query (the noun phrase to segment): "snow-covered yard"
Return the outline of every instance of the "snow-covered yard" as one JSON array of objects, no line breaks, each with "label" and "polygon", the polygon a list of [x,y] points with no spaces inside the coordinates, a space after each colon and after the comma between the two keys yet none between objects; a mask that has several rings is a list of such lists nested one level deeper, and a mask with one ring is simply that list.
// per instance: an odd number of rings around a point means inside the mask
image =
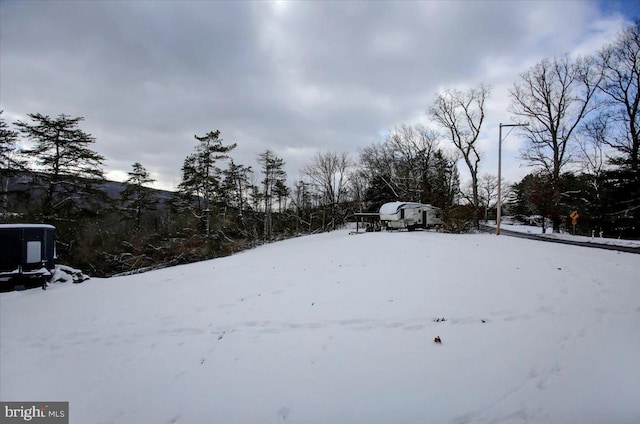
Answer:
[{"label": "snow-covered yard", "polygon": [[427,232],[368,233],[357,236],[338,231],[275,243],[225,258],[125,277],[90,280],[82,284],[53,284],[49,289],[0,294],[0,399],[5,400],[70,401],[70,423],[492,423],[640,423],[640,255],[554,244],[486,234],[452,235]]}]

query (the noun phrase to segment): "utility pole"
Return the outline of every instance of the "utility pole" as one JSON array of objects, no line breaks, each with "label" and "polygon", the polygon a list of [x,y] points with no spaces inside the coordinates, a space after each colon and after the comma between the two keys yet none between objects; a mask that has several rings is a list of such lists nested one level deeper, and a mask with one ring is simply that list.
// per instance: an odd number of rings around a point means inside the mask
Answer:
[{"label": "utility pole", "polygon": [[502,133],[502,127],[521,127],[530,125],[529,123],[521,124],[505,124],[499,123],[499,140],[498,163],[498,177],[497,204],[496,227],[496,235],[500,235],[501,208],[501,159]]}]

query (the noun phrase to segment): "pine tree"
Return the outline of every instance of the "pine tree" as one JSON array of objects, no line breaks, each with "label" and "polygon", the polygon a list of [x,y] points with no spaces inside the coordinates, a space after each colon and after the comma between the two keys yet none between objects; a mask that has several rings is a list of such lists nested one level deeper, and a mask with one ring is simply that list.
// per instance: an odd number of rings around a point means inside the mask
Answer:
[{"label": "pine tree", "polygon": [[19,121],[15,124],[21,134],[33,143],[33,148],[24,150],[23,154],[34,157],[36,170],[41,172],[40,177],[43,183],[41,187],[43,191],[42,212],[45,217],[49,216],[55,217],[61,214],[68,215],[71,206],[81,211],[87,208],[93,197],[100,194],[96,184],[104,180],[103,167],[104,157],[87,147],[95,142],[95,138],[78,128],[78,123],[85,118],[79,117],[71,118],[67,115],[62,114],[55,118],[37,113],[28,115],[34,123],[31,124]]},{"label": "pine tree", "polygon": [[211,225],[210,221],[211,215],[211,204],[220,198],[221,170],[216,165],[217,161],[224,159],[229,157],[228,153],[236,147],[236,143],[226,146],[222,144],[223,139],[220,136],[220,130],[212,131],[201,137],[196,135],[194,136],[199,143],[196,147],[196,151],[185,159],[182,170],[183,178],[178,188],[181,193],[188,196],[195,196],[198,200],[198,209],[204,208],[202,211],[206,220],[206,226],[205,235],[209,238]]},{"label": "pine tree", "polygon": [[202,182],[202,176],[199,169],[198,159],[196,154],[190,154],[185,159],[181,170],[182,174],[182,181],[178,186],[178,190],[182,197],[189,198],[196,198],[198,210],[202,207],[202,200],[204,196]]},{"label": "pine tree", "polygon": [[275,194],[276,185],[279,181],[284,184],[287,177],[286,171],[283,169],[285,164],[284,160],[276,156],[271,150],[268,149],[259,155],[258,161],[262,167],[261,169],[264,176],[262,183],[264,207],[264,236],[265,240],[271,240],[272,236],[272,214],[273,198]]},{"label": "pine tree", "polygon": [[24,167],[17,158],[18,146],[18,132],[11,130],[6,122],[1,118],[2,112],[0,110],[0,194],[2,198],[2,202],[0,210],[0,215],[4,218],[8,210],[9,202],[9,198],[10,180],[16,170]]},{"label": "pine tree", "polygon": [[228,168],[223,171],[224,181],[223,180],[222,192],[225,199],[225,204],[238,208],[238,215],[242,220],[245,201],[249,188],[252,171],[251,167],[235,164],[233,160],[230,160]]},{"label": "pine tree", "polygon": [[5,170],[13,167],[14,159],[14,155],[17,149],[18,136],[18,132],[10,129],[8,125],[1,116],[4,111],[0,111],[0,165],[4,171]]},{"label": "pine tree", "polygon": [[296,209],[297,218],[296,227],[296,231],[300,230],[299,224],[302,223],[308,225],[310,231],[311,224],[310,219],[312,206],[311,199],[310,184],[302,180],[297,182],[294,186],[293,198],[292,199]]},{"label": "pine tree", "polygon": [[127,187],[121,193],[121,198],[128,216],[135,221],[134,229],[137,233],[140,230],[143,213],[153,211],[157,209],[158,200],[154,198],[153,192],[144,185],[154,182],[149,173],[138,161],[132,165],[132,170],[128,173],[129,177],[126,181]]},{"label": "pine tree", "polygon": [[516,217],[521,219],[533,215],[537,213],[536,207],[532,202],[531,198],[533,191],[534,183],[536,176],[533,174],[527,174],[520,182],[512,184],[512,193],[509,202],[508,208]]},{"label": "pine tree", "polygon": [[[282,211],[282,204],[285,199],[290,195],[291,191],[286,185],[283,180],[278,180],[275,182],[274,193],[278,200],[278,212],[281,213]],[[285,205],[286,207],[286,202]]]}]

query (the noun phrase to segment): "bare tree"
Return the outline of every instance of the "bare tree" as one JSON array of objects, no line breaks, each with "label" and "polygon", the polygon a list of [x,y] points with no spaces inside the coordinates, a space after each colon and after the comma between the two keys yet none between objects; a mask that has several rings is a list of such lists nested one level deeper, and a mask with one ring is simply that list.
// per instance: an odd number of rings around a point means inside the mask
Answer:
[{"label": "bare tree", "polygon": [[601,114],[580,128],[577,139],[578,149],[578,158],[581,165],[583,173],[600,177],[605,170],[607,159],[608,136],[610,124],[610,117],[606,114]]},{"label": "bare tree", "polygon": [[398,184],[397,174],[395,168],[395,160],[393,152],[385,143],[381,144],[375,144],[364,148],[360,150],[360,167],[369,182],[369,186],[375,185],[378,192],[389,192],[392,199],[399,199],[404,196]]},{"label": "bare tree", "polygon": [[394,157],[395,176],[398,186],[404,194],[403,200],[420,201],[422,196],[422,188],[429,176],[433,154],[438,146],[438,134],[434,131],[428,129],[421,125],[413,126],[403,125],[391,133],[386,142]]},{"label": "bare tree", "polygon": [[354,201],[357,209],[360,213],[364,210],[365,204],[365,198],[366,192],[369,186],[366,174],[362,169],[358,169],[354,172],[350,173],[348,181],[348,191],[350,195],[350,199]]},{"label": "bare tree", "polygon": [[583,171],[581,177],[586,184],[588,188],[580,190],[580,196],[588,199],[589,208],[601,227],[604,220],[604,210],[607,202],[604,198],[603,194],[607,171],[608,153],[612,148],[607,143],[610,123],[610,116],[607,112],[599,114],[596,118],[591,120],[581,127],[577,135],[578,147],[578,159]]},{"label": "bare tree", "polygon": [[611,114],[611,119],[608,137],[602,140],[622,154],[619,164],[629,168],[636,174],[640,171],[640,72],[640,19],[637,19],[634,24],[624,29],[614,43],[605,47],[598,56],[598,61],[602,68],[603,77],[599,87],[606,97]]},{"label": "bare tree", "polygon": [[497,196],[498,180],[496,176],[488,174],[482,174],[479,179],[479,195],[484,211],[484,219],[487,220],[488,218],[488,211],[497,204]]},{"label": "bare tree", "polygon": [[325,153],[317,152],[311,164],[304,167],[303,172],[320,191],[324,204],[330,206],[331,216],[331,227],[335,229],[336,212],[341,202],[345,199],[348,189],[348,174],[351,163],[347,153],[326,152]]},{"label": "bare tree", "polygon": [[370,184],[377,181],[380,190],[389,193],[392,200],[421,201],[424,194],[424,187],[428,185],[434,171],[434,155],[438,148],[438,134],[434,131],[419,125],[411,126],[403,125],[392,130],[383,143],[370,146],[360,150],[360,164],[363,175]]},{"label": "bare tree", "polygon": [[471,202],[475,212],[475,225],[479,228],[479,209],[480,205],[478,191],[478,171],[481,158],[477,148],[477,142],[485,116],[484,109],[484,104],[490,93],[490,88],[481,83],[477,88],[473,88],[465,91],[455,90],[446,90],[437,95],[433,104],[428,111],[430,117],[447,132],[455,147],[459,150],[471,176],[471,185],[472,193]]},{"label": "bare tree", "polygon": [[[481,205],[484,210],[484,219],[487,220],[489,211],[497,206],[498,202],[498,179],[495,175],[484,173],[479,178],[478,185],[479,196]],[[503,189],[500,194],[502,204],[505,203],[511,194],[511,184],[502,180],[502,185]]]},{"label": "bare tree", "polygon": [[543,60],[521,75],[520,80],[510,91],[511,102],[509,109],[517,123],[530,123],[523,129],[526,142],[520,156],[531,165],[542,168],[549,176],[549,183],[553,191],[551,214],[554,232],[558,232],[562,218],[560,208],[561,190],[560,181],[563,170],[570,160],[575,146],[574,133],[582,121],[596,106],[592,100],[600,80],[599,73],[590,58],[573,60],[567,55],[560,58]]}]

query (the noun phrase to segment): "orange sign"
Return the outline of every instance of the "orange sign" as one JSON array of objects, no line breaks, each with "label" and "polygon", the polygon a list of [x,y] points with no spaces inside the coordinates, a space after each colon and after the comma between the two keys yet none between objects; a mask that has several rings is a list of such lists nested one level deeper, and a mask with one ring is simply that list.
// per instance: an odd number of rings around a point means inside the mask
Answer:
[{"label": "orange sign", "polygon": [[574,221],[574,225],[575,225],[575,221],[579,218],[579,215],[577,211],[574,211],[569,214],[569,215],[572,219]]}]

